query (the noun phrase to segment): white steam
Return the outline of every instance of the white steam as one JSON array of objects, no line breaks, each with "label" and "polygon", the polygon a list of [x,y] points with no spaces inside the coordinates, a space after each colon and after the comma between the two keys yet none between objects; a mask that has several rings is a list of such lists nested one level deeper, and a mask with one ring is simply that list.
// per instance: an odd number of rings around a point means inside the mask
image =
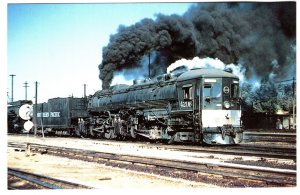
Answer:
[{"label": "white steam", "polygon": [[225,64],[220,60],[216,58],[217,59],[210,58],[208,57],[201,59],[198,57],[194,57],[192,60],[182,59],[179,60],[170,65],[167,69],[167,73],[170,73],[176,69],[181,68],[179,67],[184,67],[189,70],[197,68],[213,68],[223,70],[230,68],[234,74],[238,76],[240,80],[240,83],[243,83],[245,80],[245,68],[240,64],[237,65],[233,64]]},{"label": "white steam", "polygon": [[124,74],[118,73],[120,74],[114,74],[114,76],[112,81],[111,86],[115,85],[122,84],[132,85],[133,81],[133,79],[127,79]]}]

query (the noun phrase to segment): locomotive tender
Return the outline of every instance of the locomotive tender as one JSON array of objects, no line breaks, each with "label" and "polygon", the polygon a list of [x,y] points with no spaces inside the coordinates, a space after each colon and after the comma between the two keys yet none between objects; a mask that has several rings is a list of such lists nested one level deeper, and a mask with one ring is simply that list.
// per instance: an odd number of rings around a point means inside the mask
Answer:
[{"label": "locomotive tender", "polygon": [[239,91],[239,78],[235,75],[226,71],[214,69],[195,69],[176,75],[167,74],[157,77],[157,81],[151,80],[135,81],[133,85],[115,85],[106,90],[101,90],[89,97],[87,109],[90,117],[87,120],[87,125],[83,126],[89,130],[83,130],[93,136],[104,137],[108,139],[116,138],[121,139],[128,137],[135,138],[138,136],[142,136],[152,140],[167,140],[170,142],[190,142],[212,144],[237,144],[241,142],[243,137],[243,131],[241,121],[241,113]]},{"label": "locomotive tender", "polygon": [[36,108],[37,116],[36,123],[38,129],[44,128],[46,133],[51,133],[53,134],[60,131],[62,133],[67,133],[70,135],[79,135],[80,130],[79,128],[81,127],[78,122],[88,117],[88,114],[86,110],[87,102],[86,98],[78,98],[69,97],[65,98],[53,98],[48,100],[48,102],[37,104]]}]

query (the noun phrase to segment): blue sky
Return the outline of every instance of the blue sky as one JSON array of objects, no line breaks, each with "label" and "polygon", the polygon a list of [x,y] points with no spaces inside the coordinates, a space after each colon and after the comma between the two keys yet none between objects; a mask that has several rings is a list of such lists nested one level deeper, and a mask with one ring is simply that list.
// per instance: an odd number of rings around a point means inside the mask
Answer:
[{"label": "blue sky", "polygon": [[25,92],[24,83],[26,80],[29,84],[28,92],[28,99],[34,100],[35,91],[34,82],[39,81],[38,92],[38,102],[46,102],[49,98],[60,97],[67,97],[71,95],[78,97],[83,97],[83,85],[87,83],[87,95],[90,95],[101,88],[101,83],[98,77],[99,73],[98,66],[101,62],[102,58],[102,48],[108,44],[110,35],[115,34],[119,25],[129,26],[145,18],[150,18],[155,19],[156,14],[161,13],[165,15],[176,14],[182,15],[192,5],[189,3],[139,3],[105,4],[8,4],[7,9],[7,89],[9,98],[11,98],[11,79],[10,74],[15,74],[14,81],[14,100],[25,99]]}]

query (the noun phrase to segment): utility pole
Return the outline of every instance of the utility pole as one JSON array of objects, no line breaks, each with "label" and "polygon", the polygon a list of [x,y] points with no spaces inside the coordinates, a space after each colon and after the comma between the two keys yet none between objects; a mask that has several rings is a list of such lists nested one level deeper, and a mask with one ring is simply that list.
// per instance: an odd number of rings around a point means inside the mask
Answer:
[{"label": "utility pole", "polygon": [[86,98],[86,84],[84,84],[84,98]]},{"label": "utility pole", "polygon": [[149,51],[149,55],[148,53],[149,57],[148,69],[149,71],[149,80],[151,78],[150,76],[150,72],[151,71],[150,67],[151,69],[150,64],[151,66],[150,61],[150,55],[151,55]]},{"label": "utility pole", "polygon": [[34,114],[35,118],[34,123],[35,128],[34,129],[34,136],[36,136],[37,132],[37,121],[38,123],[37,116],[37,100],[38,94],[37,96],[38,92],[38,83],[36,80],[35,85],[35,99]]},{"label": "utility pole", "polygon": [[17,75],[12,74],[8,76],[11,76],[12,80],[12,86],[11,89],[12,87],[11,91],[12,89],[11,94],[11,102],[13,102],[13,77]]},{"label": "utility pole", "polygon": [[7,87],[7,103],[9,103],[9,98],[10,100],[9,96],[9,92]]},{"label": "utility pole", "polygon": [[296,124],[295,117],[295,77],[293,77],[293,86],[292,84],[293,92],[293,128],[295,131],[295,122]]},{"label": "utility pole", "polygon": [[25,87],[25,100],[27,100],[27,89],[29,86],[28,87],[28,82],[27,81],[25,82],[23,87]]}]

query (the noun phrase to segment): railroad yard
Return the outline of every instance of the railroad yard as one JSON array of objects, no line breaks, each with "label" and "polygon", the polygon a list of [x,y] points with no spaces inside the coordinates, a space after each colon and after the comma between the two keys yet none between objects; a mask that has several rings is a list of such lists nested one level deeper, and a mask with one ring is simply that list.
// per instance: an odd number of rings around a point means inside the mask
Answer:
[{"label": "railroad yard", "polygon": [[256,195],[254,191],[260,189],[259,194],[269,194],[278,193],[290,195],[300,190],[297,184],[297,132],[296,1],[278,2],[177,2],[48,3],[19,3],[8,0],[3,9],[7,26],[7,76],[12,82],[5,82],[7,97],[7,113],[4,137],[4,182],[2,186],[8,193],[31,192],[54,192],[48,189],[64,189],[55,192],[70,190],[81,192],[96,190],[97,195],[107,194],[105,190],[119,190],[119,193],[134,195],[130,190],[138,190],[139,195],[146,193],[157,194],[155,190],[164,190],[167,195],[196,193],[200,195],[231,193],[242,188],[238,195]]},{"label": "railroad yard", "polygon": [[9,134],[7,138],[8,144],[7,150],[8,160],[8,189],[82,189],[132,188],[136,189],[171,188],[218,188],[223,187],[227,188],[262,187],[296,187],[296,134],[292,131],[268,131],[256,130],[244,132],[244,140],[242,144],[229,146],[218,146],[170,145],[159,143],[106,140],[100,140],[85,138],[49,137],[43,138],[39,136]]}]

